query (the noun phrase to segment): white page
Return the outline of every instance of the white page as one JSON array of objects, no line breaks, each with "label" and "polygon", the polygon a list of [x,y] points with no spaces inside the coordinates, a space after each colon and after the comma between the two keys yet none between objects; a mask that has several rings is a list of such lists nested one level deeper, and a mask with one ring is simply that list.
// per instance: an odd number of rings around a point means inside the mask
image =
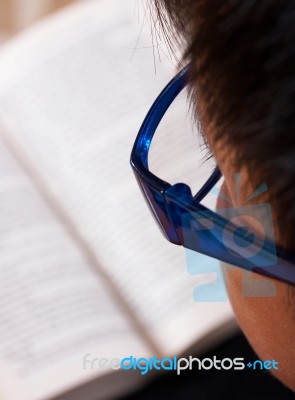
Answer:
[{"label": "white page", "polygon": [[133,353],[140,355],[151,354],[126,318],[113,293],[108,290],[99,279],[94,268],[79,250],[35,188],[4,145],[0,142],[0,322],[0,398],[8,400],[27,400],[42,399],[67,390],[78,384],[105,374],[106,370],[97,368],[91,371],[89,365],[84,367],[84,356],[89,352],[90,358],[97,357],[121,358]]},{"label": "white page", "polygon": [[[151,334],[155,337],[165,353],[178,351],[226,320],[231,320],[232,314],[228,303],[198,304],[192,301],[192,291],[201,278],[188,276],[186,269],[184,250],[165,241],[159,233],[138,189],[129,164],[129,156],[138,128],[154,98],[175,72],[175,67],[162,54],[162,63],[157,63],[157,74],[154,73],[153,50],[149,48],[153,43],[148,31],[141,30],[141,22],[137,23],[133,11],[134,1],[93,1],[81,3],[22,36],[3,51],[0,66],[0,101],[2,117],[10,131],[11,146],[20,146],[36,169],[48,184],[48,188],[91,246],[100,262]],[[181,108],[170,123],[170,130],[177,133],[177,122],[182,112]],[[178,140],[174,147],[185,152],[191,145],[184,140]],[[131,61],[130,58],[140,32],[141,38]],[[192,171],[188,180],[193,181],[197,171]]]}]

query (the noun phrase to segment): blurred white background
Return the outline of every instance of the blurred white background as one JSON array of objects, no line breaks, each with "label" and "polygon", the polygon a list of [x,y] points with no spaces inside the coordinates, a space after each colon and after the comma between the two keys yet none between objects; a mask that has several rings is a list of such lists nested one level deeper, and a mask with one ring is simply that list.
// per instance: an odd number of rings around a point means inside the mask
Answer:
[{"label": "blurred white background", "polygon": [[2,43],[9,38],[35,21],[50,13],[51,13],[67,5],[76,1],[77,0],[0,0],[0,43]]}]

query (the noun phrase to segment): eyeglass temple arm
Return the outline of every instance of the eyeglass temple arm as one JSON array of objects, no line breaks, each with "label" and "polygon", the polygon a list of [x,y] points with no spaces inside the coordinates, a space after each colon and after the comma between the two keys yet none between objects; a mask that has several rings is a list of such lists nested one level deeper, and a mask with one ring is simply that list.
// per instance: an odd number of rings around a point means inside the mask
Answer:
[{"label": "eyeglass temple arm", "polygon": [[200,202],[210,191],[214,186],[220,179],[222,175],[218,167],[216,167],[211,175],[204,185],[197,193],[194,197],[194,200],[198,202]]}]

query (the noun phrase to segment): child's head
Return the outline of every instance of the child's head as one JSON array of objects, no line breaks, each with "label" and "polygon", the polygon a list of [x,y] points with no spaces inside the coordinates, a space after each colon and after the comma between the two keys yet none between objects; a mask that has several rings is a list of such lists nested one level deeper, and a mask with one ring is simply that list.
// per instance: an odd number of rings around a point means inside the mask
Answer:
[{"label": "child's head", "polygon": [[[295,191],[293,187],[295,172],[295,0],[154,0],[155,9],[168,38],[182,47],[185,61],[191,63],[190,86],[192,100],[206,140],[225,178],[226,189],[234,203],[233,173],[241,172],[244,177],[244,199],[264,181],[270,190],[261,198],[271,204],[274,220],[276,242],[290,251],[295,252]],[[295,328],[295,290],[284,283],[276,283],[276,296],[272,298],[246,298],[242,296],[241,271],[236,269],[228,273],[228,292],[239,322],[258,354],[264,359],[273,358],[278,360],[280,366],[277,376],[295,391],[295,348],[294,344]]]}]

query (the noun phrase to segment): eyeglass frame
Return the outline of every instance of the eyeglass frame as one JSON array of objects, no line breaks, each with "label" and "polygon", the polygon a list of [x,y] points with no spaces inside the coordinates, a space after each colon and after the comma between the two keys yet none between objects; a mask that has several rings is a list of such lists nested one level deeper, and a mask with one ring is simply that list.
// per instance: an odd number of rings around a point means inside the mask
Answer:
[{"label": "eyeglass frame", "polygon": [[[188,185],[181,183],[172,185],[153,174],[148,168],[148,155],[153,137],[161,120],[172,103],[188,83],[189,65],[181,70],[164,88],[151,107],[142,124],[135,141],[130,158],[130,164],[142,193],[160,229],[166,238],[170,242],[198,252],[243,269],[252,271],[264,276],[266,276],[295,286],[295,273],[294,256],[267,239],[263,241],[263,250],[260,256],[263,265],[255,265],[247,258],[243,258],[233,253],[217,238],[215,233],[203,226],[203,232],[190,243],[185,238],[187,230],[183,225],[183,216],[187,213],[201,215],[211,218],[215,226],[222,230],[227,229],[229,234],[239,235],[238,226],[200,203],[217,183],[222,175],[218,166],[194,197]],[[251,244],[261,246],[262,240],[255,237],[257,243],[253,242],[248,236],[243,235],[239,238],[244,245]],[[274,250],[277,262],[273,264]]]}]

